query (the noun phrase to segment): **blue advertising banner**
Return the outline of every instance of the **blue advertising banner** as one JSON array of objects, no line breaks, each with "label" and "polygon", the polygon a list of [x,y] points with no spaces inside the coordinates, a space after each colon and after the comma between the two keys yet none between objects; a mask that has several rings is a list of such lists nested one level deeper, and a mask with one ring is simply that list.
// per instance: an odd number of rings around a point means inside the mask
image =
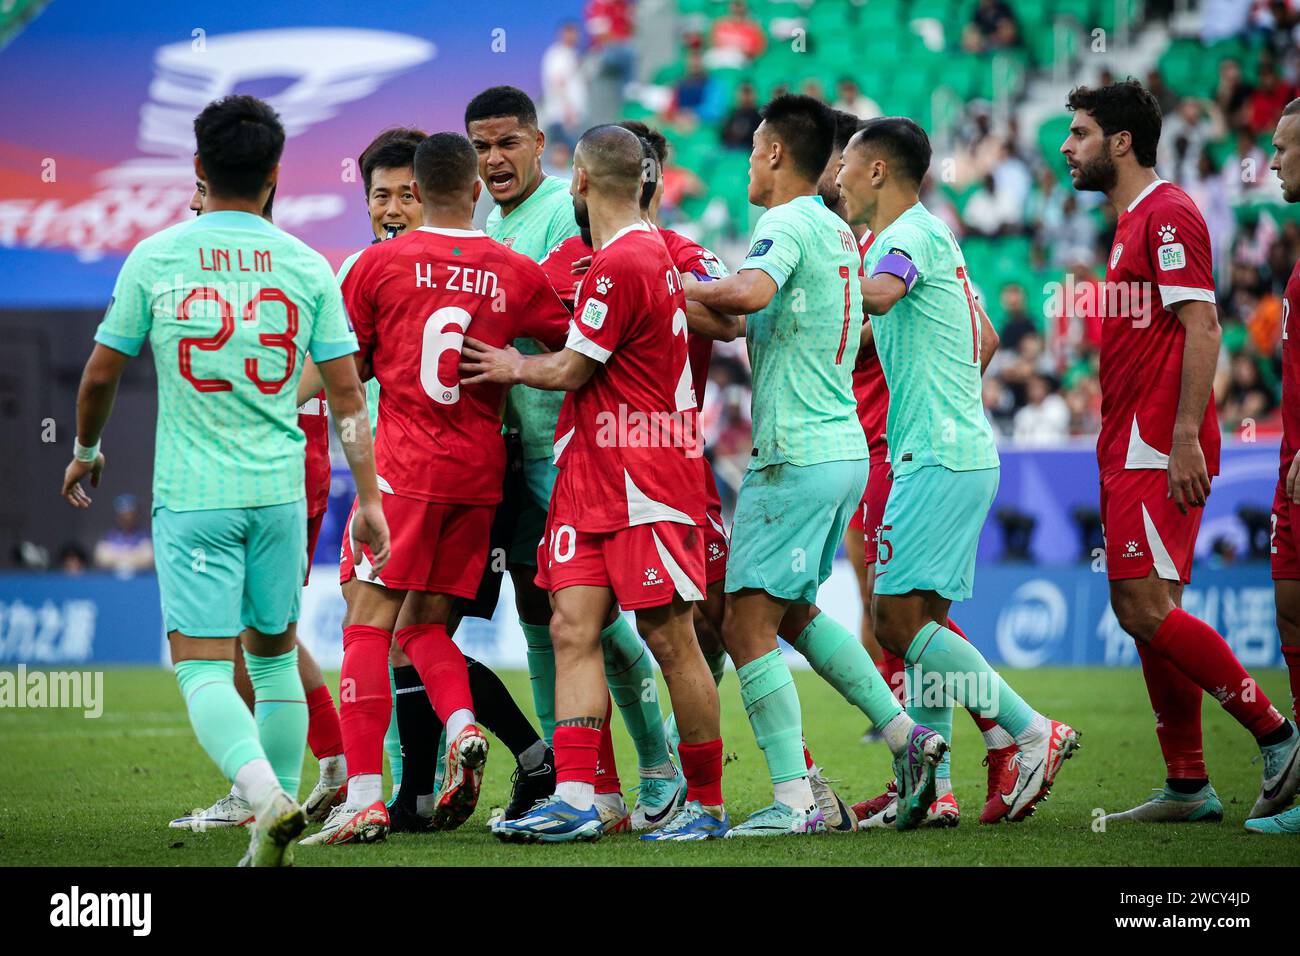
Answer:
[{"label": "blue advertising banner", "polygon": [[[975,598],[953,607],[953,617],[991,662],[1019,669],[1046,666],[1137,666],[1133,642],[1120,628],[1110,608],[1105,570],[1088,564],[1060,567],[1003,564],[982,566],[977,570]],[[19,664],[50,667],[72,664],[160,664],[166,660],[156,578],[150,574],[124,579],[112,575],[0,574],[0,666]],[[1184,596],[1184,608],[1220,631],[1247,668],[1283,666],[1274,619],[1273,589],[1266,563],[1200,569]],[[304,594],[299,635],[326,668],[336,669],[341,663],[343,602],[334,565],[319,564]],[[467,620],[456,637],[465,652],[495,667],[525,667],[525,643],[514,612],[513,594],[507,577],[494,621]],[[855,577],[847,562],[838,561],[817,602],[826,613],[853,628],[861,612]],[[787,649],[792,666],[805,666],[802,658]]]}]

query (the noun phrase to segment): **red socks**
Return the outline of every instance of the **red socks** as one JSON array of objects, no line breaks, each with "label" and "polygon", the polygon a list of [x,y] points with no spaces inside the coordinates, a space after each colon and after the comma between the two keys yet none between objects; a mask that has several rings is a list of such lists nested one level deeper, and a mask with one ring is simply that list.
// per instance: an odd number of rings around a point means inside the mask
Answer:
[{"label": "red socks", "polygon": [[687,801],[698,801],[705,806],[718,806],[723,804],[722,787],[723,748],[722,739],[718,739],[698,744],[679,743],[678,751],[682,769],[687,781]]},{"label": "red socks", "polygon": [[1167,768],[1167,776],[1172,779],[1208,779],[1208,772],[1204,761],[1201,726],[1202,689],[1167,658],[1140,643],[1136,642],[1144,677],[1156,720],[1156,731]]},{"label": "red socks", "polygon": [[1150,647],[1173,663],[1183,674],[1217,699],[1223,707],[1257,739],[1275,731],[1284,720],[1264,692],[1244,669],[1222,637],[1210,626],[1180,609],[1174,609],[1162,621],[1150,643]]},{"label": "red socks", "polygon": [[621,785],[618,774],[612,739],[610,724],[612,716],[612,700],[607,694],[607,705],[603,725],[599,732],[597,763],[595,774],[595,793],[600,794],[621,793]]},{"label": "red socks", "polygon": [[806,743],[806,739],[802,743],[803,751],[807,770],[811,771],[814,766],[814,762]]},{"label": "red socks", "polygon": [[1300,645],[1282,645],[1281,650],[1288,669],[1293,709],[1293,715],[1297,723],[1300,724]]},{"label": "red socks", "polygon": [[329,687],[323,684],[305,696],[308,708],[308,745],[314,757],[320,760],[343,753],[343,746],[339,719]]},{"label": "red socks", "polygon": [[595,785],[598,759],[600,731],[590,727],[556,726],[553,735],[553,745],[557,778],[557,783],[576,782]]},{"label": "red socks", "polygon": [[390,632],[369,625],[349,625],[344,628],[340,694],[341,703],[339,724],[349,776],[382,773],[383,740],[390,722],[392,705],[388,669],[389,654],[392,637]]},{"label": "red socks", "polygon": [[903,659],[887,649],[882,648],[882,659],[877,665],[877,669],[896,698],[901,703],[905,703],[906,692],[904,675],[905,663]]},{"label": "red socks", "polygon": [[469,686],[467,666],[464,656],[453,642],[443,624],[419,624],[405,627],[395,633],[396,640],[419,674],[439,719],[445,726],[450,715],[462,708],[473,712],[474,706]]}]

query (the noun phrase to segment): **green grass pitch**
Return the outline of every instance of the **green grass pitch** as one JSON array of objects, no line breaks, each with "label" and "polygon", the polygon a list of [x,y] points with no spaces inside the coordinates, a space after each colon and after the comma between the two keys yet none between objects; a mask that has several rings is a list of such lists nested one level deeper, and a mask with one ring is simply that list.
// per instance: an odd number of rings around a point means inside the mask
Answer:
[{"label": "green grass pitch", "polygon": [[[501,844],[485,830],[489,807],[505,803],[514,760],[493,740],[479,811],[456,833],[395,836],[376,846],[299,848],[299,866],[380,865],[927,865],[1295,865],[1300,846],[1294,838],[1248,835],[1241,825],[1258,791],[1260,770],[1253,741],[1210,699],[1204,705],[1205,749],[1214,782],[1225,804],[1226,820],[1218,825],[1115,826],[1095,833],[1094,814],[1129,808],[1162,782],[1163,770],[1144,687],[1138,670],[1047,669],[1009,673],[1012,683],[1036,706],[1082,730],[1083,750],[1065,766],[1051,799],[1026,824],[979,827],[977,820],[984,793],[983,750],[973,724],[960,712],[955,717],[954,781],[965,819],[957,830],[896,833],[892,831],[662,846],[619,835],[593,845],[523,846]],[[172,674],[161,670],[106,671],[104,713],[96,720],[65,710],[0,710],[0,865],[223,866],[235,864],[248,842],[244,831],[187,832],[167,829],[167,820],[222,795],[226,784],[193,739]],[[867,721],[813,674],[796,674],[811,751],[850,803],[879,793],[890,775],[887,748],[858,742]],[[728,673],[721,688],[727,766],[723,785],[735,820],[771,801],[765,767],[743,714],[734,673]],[[620,772],[626,790],[636,784],[634,753],[620,723],[615,717]],[[1259,675],[1266,692],[1281,706],[1289,702],[1285,673],[1269,670]],[[530,701],[525,672],[502,674],[519,701]],[[315,762],[307,754],[303,793],[315,779]]]}]

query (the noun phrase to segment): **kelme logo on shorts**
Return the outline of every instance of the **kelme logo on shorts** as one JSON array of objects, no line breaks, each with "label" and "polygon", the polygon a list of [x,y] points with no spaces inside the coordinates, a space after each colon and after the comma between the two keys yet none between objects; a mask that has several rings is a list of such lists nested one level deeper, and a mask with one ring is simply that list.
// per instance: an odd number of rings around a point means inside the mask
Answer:
[{"label": "kelme logo on shorts", "polygon": [[746,257],[749,258],[758,257],[764,255],[770,250],[772,243],[772,239],[763,239],[756,242],[749,251]]}]

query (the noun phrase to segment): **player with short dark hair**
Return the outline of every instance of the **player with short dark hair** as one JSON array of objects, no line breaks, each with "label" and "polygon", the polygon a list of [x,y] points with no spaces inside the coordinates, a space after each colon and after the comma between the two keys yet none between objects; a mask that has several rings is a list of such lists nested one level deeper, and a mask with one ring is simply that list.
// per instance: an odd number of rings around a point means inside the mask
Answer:
[{"label": "player with short dark hair", "polygon": [[[1047,793],[1064,761],[1077,749],[1077,733],[1067,725],[1042,716],[1021,699],[968,641],[950,626],[950,603],[971,597],[979,535],[997,489],[1000,465],[992,430],[983,411],[981,375],[988,351],[982,348],[983,322],[971,291],[962,252],[950,230],[920,203],[919,194],[931,153],[927,135],[911,119],[888,117],[867,121],[845,149],[839,181],[849,222],[868,225],[874,236],[864,258],[860,286],[882,370],[890,388],[886,429],[892,482],[885,505],[874,578],[874,625],[882,647],[903,658],[908,666],[908,713],[947,736],[951,733],[953,700],[996,722],[1018,747],[998,785],[998,815],[982,814],[981,822],[1024,819]],[[906,782],[899,778],[898,821],[903,819]]]},{"label": "player with short dark hair", "polygon": [[[466,131],[479,156],[479,175],[497,205],[489,214],[484,229],[490,236],[537,261],[580,231],[566,184],[560,178],[544,175],[539,164],[546,137],[537,127],[536,111],[528,95],[512,87],[493,87],[472,98],[465,111]],[[555,665],[549,626],[551,607],[548,595],[536,585],[537,541],[545,531],[547,507],[557,474],[554,462],[556,427],[563,398],[559,393],[519,385],[510,389],[505,416],[507,428],[518,435],[523,451],[523,476],[526,489],[508,559],[521,627],[527,642],[527,659],[534,702],[544,737],[549,741],[553,725]],[[602,793],[598,806],[605,817],[606,833],[622,824],[640,830],[658,826],[681,806],[686,783],[670,757],[664,734],[653,669],[641,640],[624,617],[612,612],[601,639],[606,655],[606,679],[637,750],[640,780],[637,802],[629,816],[619,793]],[[541,351],[537,344],[523,339],[515,346],[528,355]]]},{"label": "player with short dark hair", "polygon": [[[341,733],[336,705],[318,663],[305,645],[298,644],[298,667],[308,706],[308,746],[319,764],[319,778],[302,806],[309,820],[319,821],[324,818],[346,781]],[[306,438],[305,485],[307,504],[307,570],[303,586],[309,581],[313,559],[327,507],[331,477],[326,396],[323,387],[298,407],[298,423]],[[210,806],[169,821],[172,828],[196,830],[248,825],[253,819],[252,809],[236,785]],[[255,710],[255,692],[248,675],[243,654],[235,654],[234,684],[249,710]],[[207,193],[206,182],[198,181],[189,208],[201,216]],[[262,210],[262,218],[272,222],[273,188]],[[320,380],[309,357],[304,360],[304,381],[310,368],[313,380]]]},{"label": "player with short dark hair", "polygon": [[[291,844],[307,823],[295,799],[309,724],[297,663],[296,626],[306,559],[304,437],[296,422],[296,388],[304,356],[310,351],[320,370],[360,498],[351,534],[373,552],[376,568],[388,563],[388,531],[377,488],[370,437],[364,426],[364,394],[351,356],[357,345],[326,260],[261,217],[278,177],[284,130],[271,107],[250,96],[229,96],[208,105],[195,120],[197,180],[208,185],[202,215],[155,234],[135,246],[123,267],[81,383],[74,459],[66,470],[62,493],[77,508],[91,504],[79,482],[88,475],[96,486],[105,463],[98,447],[123,369],[149,338],[159,380],[158,440],[153,494],[155,550],[165,621],[178,683],[198,741],[251,805],[255,819],[244,865],[277,866],[292,863]],[[251,715],[233,686],[233,659],[240,636],[257,701]]]},{"label": "player with short dark hair", "polygon": [[[1300,357],[1295,343],[1300,340],[1300,328],[1295,336],[1290,335],[1291,315],[1300,316],[1300,263],[1295,265],[1285,287],[1281,356],[1283,433],[1280,452],[1279,478],[1273,504],[1273,544],[1271,556],[1277,624],[1281,641],[1281,650],[1288,669],[1294,717],[1300,722],[1300,509],[1300,400]],[[1274,153],[1269,167],[1278,175],[1283,199],[1289,203],[1300,202],[1300,99],[1292,100],[1283,110],[1272,139]],[[1276,814],[1246,821],[1247,830],[1265,833],[1300,834],[1300,806]]]},{"label": "player with short dark hair", "polygon": [[422,207],[422,227],[364,250],[343,282],[344,297],[360,343],[358,370],[381,380],[381,404],[375,442],[377,469],[383,477],[384,507],[394,530],[394,557],[381,576],[372,568],[368,551],[353,548],[345,535],[339,576],[352,584],[344,630],[343,678],[357,691],[343,702],[343,728],[349,768],[348,799],[306,843],[372,842],[387,836],[388,814],[379,797],[382,737],[391,704],[387,675],[389,648],[395,640],[415,668],[447,734],[444,779],[432,802],[430,826],[444,830],[460,826],[475,810],[488,743],[477,727],[466,661],[447,632],[456,600],[474,598],[487,561],[490,530],[503,485],[505,461],[498,416],[504,390],[491,385],[461,387],[456,370],[465,333],[470,329],[497,345],[526,333],[550,345],[562,340],[569,317],[537,266],[472,228],[473,209],[482,188],[476,177],[477,160],[467,139],[456,133],[438,133],[423,140],[413,156],[414,192]]},{"label": "player with short dark hair", "polygon": [[[661,240],[642,219],[639,204],[645,155],[639,137],[612,124],[587,131],[576,147],[572,188],[577,223],[590,226],[595,254],[582,282],[565,349],[543,356],[525,356],[514,349],[496,349],[467,338],[462,368],[469,382],[527,383],[566,393],[556,437],[558,476],[547,517],[547,532],[538,548],[538,582],[551,593],[555,611],[550,624],[556,659],[556,795],[516,820],[495,823],[492,830],[505,840],[557,842],[598,839],[603,830],[594,790],[607,696],[601,650],[601,628],[617,605],[634,611],[642,635],[659,662],[683,731],[679,753],[687,783],[686,806],[646,839],[697,840],[724,835],[729,825],[721,793],[722,758],[717,691],[692,629],[692,606],[704,593],[703,498],[696,456],[700,454],[681,280]],[[637,442],[621,431],[641,419],[659,423],[652,443]]]},{"label": "player with short dark hair", "polygon": [[1107,821],[1221,821],[1223,807],[1207,776],[1200,728],[1202,691],[1209,693],[1258,741],[1264,761],[1262,789],[1249,817],[1269,816],[1289,806],[1300,786],[1300,734],[1273,706],[1214,628],[1181,609],[1183,587],[1190,582],[1195,543],[1212,478],[1219,470],[1220,437],[1212,386],[1221,344],[1209,236],[1202,214],[1182,189],[1159,178],[1154,168],[1160,129],[1160,112],[1152,94],[1134,80],[1099,88],[1080,87],[1070,93],[1071,129],[1061,148],[1075,189],[1104,192],[1119,216],[1106,276],[1107,290],[1099,370],[1102,423],[1097,448],[1111,603],[1120,626],[1134,638],[1157,722],[1156,729],[1168,771],[1165,786],[1150,800]]},{"label": "player with short dark hair", "polygon": [[916,723],[905,713],[855,636],[816,607],[817,588],[830,576],[833,558],[867,482],[868,450],[852,394],[851,369],[863,319],[855,281],[862,263],[856,239],[843,220],[827,209],[816,188],[832,153],[836,118],[828,107],[809,97],[782,96],[770,102],[754,138],[750,161],[749,200],[767,209],[755,227],[749,252],[738,274],[712,282],[687,281],[687,296],[726,314],[746,314],[746,341],[753,369],[754,451],[738,497],[725,585],[727,604],[722,636],[740,678],[741,694],[757,741],[764,752],[774,790],[773,802],[730,832],[735,837],[814,833],[826,828],[826,816],[811,787],[797,690],[777,643],[778,635],[790,642],[829,683],[885,733],[903,789],[899,828],[915,826],[934,798],[934,770],[948,747],[940,735]]}]

